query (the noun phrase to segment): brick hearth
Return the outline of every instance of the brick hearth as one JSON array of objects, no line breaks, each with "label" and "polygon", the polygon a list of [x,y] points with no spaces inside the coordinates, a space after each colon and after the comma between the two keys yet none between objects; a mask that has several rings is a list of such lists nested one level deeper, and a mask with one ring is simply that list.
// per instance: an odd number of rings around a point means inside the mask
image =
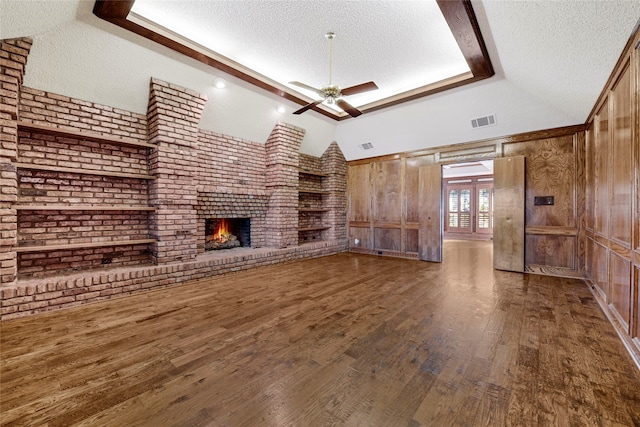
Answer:
[{"label": "brick hearth", "polygon": [[[269,264],[332,254],[346,250],[346,162],[335,141],[320,159],[299,152],[305,130],[278,122],[264,144],[202,130],[197,127],[207,97],[190,90],[154,78],[150,83],[150,101],[146,116],[22,86],[31,40],[22,38],[0,41],[1,126],[0,151],[0,267],[1,319],[6,319],[61,308]],[[251,218],[251,247],[204,253],[204,229],[207,218]]]}]

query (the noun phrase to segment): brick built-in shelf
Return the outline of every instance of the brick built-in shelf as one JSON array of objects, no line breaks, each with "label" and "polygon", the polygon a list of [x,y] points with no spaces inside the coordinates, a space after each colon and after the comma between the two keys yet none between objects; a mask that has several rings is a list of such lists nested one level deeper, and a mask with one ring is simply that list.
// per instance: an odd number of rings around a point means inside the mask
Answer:
[{"label": "brick built-in shelf", "polygon": [[14,247],[15,252],[21,253],[30,252],[38,252],[89,248],[96,248],[103,247],[137,245],[153,243],[158,241],[155,239],[138,239],[134,240],[121,240],[115,241],[95,242],[75,243],[52,245],[24,246],[20,246]]},{"label": "brick built-in shelf", "polygon": [[325,177],[330,176],[327,174],[318,172],[307,170],[300,169],[299,172],[301,174],[312,176]]},{"label": "brick built-in shelf", "polygon": [[[150,245],[158,241],[150,236],[151,214],[158,209],[148,204],[148,182],[157,178],[147,173],[149,149],[157,147],[146,140],[47,124],[18,121],[19,141],[18,161],[12,164],[18,169],[18,201],[11,207],[17,211],[18,243],[13,249],[18,255],[18,275],[22,277],[50,276],[80,269],[89,270],[106,266],[143,265],[150,263]],[[49,150],[50,145],[57,148],[56,153]]]},{"label": "brick built-in shelf", "polygon": [[38,124],[24,121],[18,121],[18,129],[21,130],[34,132],[56,136],[67,137],[103,143],[150,148],[155,148],[156,145],[131,138],[120,137],[112,135],[104,135],[95,132],[56,127],[49,125]]},{"label": "brick built-in shelf", "polygon": [[318,226],[314,227],[306,227],[300,228],[297,230],[301,232],[316,231],[320,231],[330,229],[328,228],[332,228],[328,226]]},{"label": "brick built-in shelf", "polygon": [[13,209],[19,210],[58,211],[156,211],[157,208],[150,206],[142,206],[124,205],[120,206],[116,205],[85,205],[81,204],[71,205],[62,205],[49,204],[45,205],[12,205]]},{"label": "brick built-in shelf", "polygon": [[93,175],[117,177],[124,178],[128,178],[148,180],[152,180],[156,178],[152,175],[140,174],[134,174],[91,169],[75,168],[64,167],[49,165],[42,165],[27,163],[21,163],[17,162],[12,164],[20,169],[24,169],[48,171],[66,173],[72,173]]},{"label": "brick built-in shelf", "polygon": [[[324,178],[330,176],[317,170],[302,167],[299,171],[299,196],[298,221],[299,225],[298,230],[298,240],[299,244],[314,241],[319,241],[324,240],[323,231],[332,228],[324,223],[324,213],[330,212],[324,205],[324,196],[331,193],[324,190],[323,185]],[[310,162],[313,167],[313,162],[317,162],[318,169],[320,165],[315,158],[307,157],[303,160]]]},{"label": "brick built-in shelf", "polygon": [[314,194],[329,194],[329,191],[317,190],[301,189],[300,188],[299,193]]}]

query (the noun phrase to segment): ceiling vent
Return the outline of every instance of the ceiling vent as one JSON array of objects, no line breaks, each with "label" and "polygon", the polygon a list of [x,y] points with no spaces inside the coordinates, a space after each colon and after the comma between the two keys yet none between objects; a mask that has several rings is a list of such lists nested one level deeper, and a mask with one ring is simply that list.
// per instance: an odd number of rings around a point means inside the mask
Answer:
[{"label": "ceiling vent", "polygon": [[361,149],[366,150],[372,149],[373,148],[373,144],[369,142],[360,145]]},{"label": "ceiling vent", "polygon": [[492,114],[487,116],[476,118],[471,120],[472,128],[477,128],[495,125],[496,123],[495,115]]}]

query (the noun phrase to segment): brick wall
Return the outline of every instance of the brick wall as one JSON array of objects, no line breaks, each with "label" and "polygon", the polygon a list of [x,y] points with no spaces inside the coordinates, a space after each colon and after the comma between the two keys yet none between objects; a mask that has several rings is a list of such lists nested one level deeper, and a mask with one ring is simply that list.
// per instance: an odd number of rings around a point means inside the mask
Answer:
[{"label": "brick wall", "polygon": [[[320,241],[298,247],[298,167],[324,171],[332,165],[319,158],[298,154],[305,130],[278,122],[265,145],[197,129],[206,98],[198,93],[153,78],[151,82],[148,114],[142,115],[61,95],[21,86],[31,39],[0,40],[0,120],[0,177],[2,185],[0,199],[0,317],[6,319],[165,286],[189,280],[302,258],[327,255],[346,250],[346,241]],[[225,217],[252,217],[251,249],[237,253],[203,253],[205,219]],[[152,146],[132,146],[117,142],[97,141],[94,137],[73,136],[74,132],[125,138]],[[157,238],[157,244],[129,244],[128,240]],[[67,170],[38,170],[35,166],[76,169],[73,173]],[[118,245],[93,247],[89,244],[116,241]],[[49,126],[49,130],[30,129],[27,124]],[[307,202],[315,206],[326,202],[321,198]],[[137,178],[112,175],[117,173],[136,174]],[[77,249],[52,245],[80,245]],[[51,128],[68,130],[56,134]],[[151,181],[139,175],[153,175]],[[135,208],[152,206],[153,210]]]},{"label": "brick wall", "polygon": [[133,265],[137,266],[144,265],[150,265],[150,261],[148,244],[138,244],[136,245],[122,245],[111,247],[106,247],[66,250],[61,250],[18,254],[18,268],[22,277],[52,277],[52,271],[56,271],[58,275],[72,272],[83,271],[100,267],[123,266]]},{"label": "brick wall", "polygon": [[266,156],[266,186],[269,198],[269,207],[266,218],[266,224],[268,231],[267,246],[281,248],[297,245],[298,241],[298,182],[299,150],[305,131],[299,128],[283,123],[277,123],[265,144]]},{"label": "brick wall", "polygon": [[152,249],[152,255],[156,263],[181,262],[194,259],[197,254],[197,218],[195,208],[197,201],[196,179],[197,165],[198,124],[207,98],[195,92],[157,79],[152,79],[148,112],[149,134],[148,141],[156,145],[149,158],[149,171],[156,177],[150,184],[150,203],[158,209],[151,218],[150,235],[157,240]]},{"label": "brick wall", "polygon": [[11,163],[16,160],[18,143],[17,133],[17,124],[20,94],[28,56],[32,43],[31,38],[19,38],[21,39],[0,40],[0,286],[16,283],[17,275],[17,255],[13,248],[17,242],[17,212],[12,206],[17,200],[18,187],[17,178],[17,168]]},{"label": "brick wall", "polygon": [[50,135],[34,132],[19,131],[18,161],[24,163],[72,168],[76,168],[80,166],[83,170],[109,172],[115,172],[135,174],[147,174],[147,156],[146,149],[137,147],[121,146],[74,138]]},{"label": "brick wall", "polygon": [[92,204],[116,206],[121,205],[148,205],[148,184],[145,180],[74,173],[20,169],[18,173],[18,205],[35,205],[50,204],[61,205]]},{"label": "brick wall", "polygon": [[198,136],[197,154],[194,160],[198,172],[195,177],[198,191],[237,194],[248,194],[265,195],[265,175],[266,171],[265,154],[265,145],[258,143],[200,130]]},{"label": "brick wall", "polygon": [[338,146],[334,140],[321,156],[322,168],[329,175],[323,179],[324,189],[330,193],[325,196],[325,205],[329,210],[326,214],[325,221],[333,226],[326,233],[326,239],[341,241],[347,244],[347,222],[346,218],[347,208],[346,190],[347,186],[347,162]]},{"label": "brick wall", "polygon": [[57,127],[94,132],[99,134],[125,137],[145,141],[147,137],[147,120],[146,116],[58,94],[42,91],[27,87],[23,87],[20,93],[20,121],[29,122]]}]

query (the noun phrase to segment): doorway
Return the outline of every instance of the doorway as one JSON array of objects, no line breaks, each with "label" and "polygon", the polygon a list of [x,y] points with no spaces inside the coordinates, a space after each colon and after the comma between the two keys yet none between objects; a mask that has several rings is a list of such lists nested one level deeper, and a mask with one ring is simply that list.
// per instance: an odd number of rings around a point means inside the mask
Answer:
[{"label": "doorway", "polygon": [[493,239],[494,217],[493,213],[494,201],[493,178],[493,160],[443,165],[444,215],[444,238],[459,240],[489,240]]}]

